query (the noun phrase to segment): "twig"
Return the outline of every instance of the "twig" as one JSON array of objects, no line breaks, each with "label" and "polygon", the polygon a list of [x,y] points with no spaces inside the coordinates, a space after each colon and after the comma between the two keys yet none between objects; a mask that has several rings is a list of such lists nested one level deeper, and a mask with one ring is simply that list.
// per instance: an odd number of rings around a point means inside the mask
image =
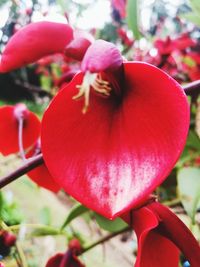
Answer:
[{"label": "twig", "polygon": [[42,93],[50,97],[51,98],[52,98],[52,94],[44,89],[43,89],[40,87],[30,84],[27,82],[22,82],[19,80],[15,80],[15,84],[20,86],[28,90],[29,91],[31,91],[37,93]]},{"label": "twig", "polygon": [[121,230],[110,234],[100,239],[88,246],[82,249],[82,250],[79,255],[80,255],[91,249],[100,244],[104,244],[103,243],[118,235],[126,232],[131,230],[131,228],[129,227],[127,227]]},{"label": "twig", "polygon": [[21,176],[25,174],[38,166],[43,164],[44,162],[42,154],[40,154],[28,160],[27,161],[27,162],[20,167],[14,171],[5,176],[0,179],[0,188],[2,188],[8,184],[15,180]]},{"label": "twig", "polygon": [[19,257],[22,265],[22,267],[28,267],[26,260],[26,258],[24,254],[23,250],[20,244],[19,245],[19,241],[18,243],[17,241],[15,246]]},{"label": "twig", "polygon": [[200,80],[199,80],[189,83],[188,84],[183,86],[183,88],[186,94],[188,95],[192,95],[200,93]]}]

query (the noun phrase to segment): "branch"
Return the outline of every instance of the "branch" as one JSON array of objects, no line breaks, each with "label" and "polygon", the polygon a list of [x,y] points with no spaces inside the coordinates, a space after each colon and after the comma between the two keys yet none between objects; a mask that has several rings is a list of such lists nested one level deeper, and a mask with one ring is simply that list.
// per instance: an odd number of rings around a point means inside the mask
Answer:
[{"label": "branch", "polygon": [[104,244],[103,243],[118,235],[132,230],[131,227],[130,228],[129,226],[125,228],[116,232],[110,234],[104,237],[93,243],[87,247],[83,248],[79,255],[80,255],[91,249],[100,244]]},{"label": "branch", "polygon": [[29,91],[37,93],[42,93],[46,95],[51,98],[54,96],[49,92],[44,89],[43,89],[40,87],[30,84],[27,82],[22,82],[19,80],[15,80],[15,84],[20,86],[28,90]]},{"label": "branch", "polygon": [[28,160],[27,161],[27,162],[17,169],[9,174],[5,176],[0,179],[0,188],[3,188],[5,186],[18,178],[23,175],[35,168],[44,163],[43,156],[44,155],[40,154]]},{"label": "branch", "polygon": [[186,85],[182,86],[186,94],[186,95],[190,95],[199,94],[200,92],[200,80],[196,80],[196,81],[189,83]]}]

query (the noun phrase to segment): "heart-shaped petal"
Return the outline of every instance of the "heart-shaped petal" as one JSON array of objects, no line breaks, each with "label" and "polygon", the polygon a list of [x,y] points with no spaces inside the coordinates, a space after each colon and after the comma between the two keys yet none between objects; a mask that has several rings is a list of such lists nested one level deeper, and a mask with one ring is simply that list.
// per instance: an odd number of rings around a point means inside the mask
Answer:
[{"label": "heart-shaped petal", "polygon": [[89,112],[83,115],[81,111],[83,105],[82,100],[78,101],[71,100],[77,91],[76,86],[82,83],[83,75],[77,75],[67,87],[60,91],[54,99],[45,113],[42,124],[42,150],[45,162],[51,174],[61,186],[67,192],[83,204],[108,218],[113,218],[134,206],[140,205],[147,197],[168,175],[180,155],[185,143],[189,124],[189,108],[186,97],[181,87],[175,81],[162,71],[148,64],[136,62],[124,63],[124,83],[121,89],[122,95],[120,99],[113,94],[106,98],[91,93]]}]

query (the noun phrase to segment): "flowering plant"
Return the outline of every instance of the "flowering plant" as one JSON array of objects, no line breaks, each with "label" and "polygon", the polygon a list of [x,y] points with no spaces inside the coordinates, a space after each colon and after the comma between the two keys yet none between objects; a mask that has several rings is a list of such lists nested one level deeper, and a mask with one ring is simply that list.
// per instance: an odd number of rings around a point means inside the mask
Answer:
[{"label": "flowering plant", "polygon": [[[156,189],[167,177],[174,167],[184,148],[188,134],[190,119],[190,112],[188,100],[181,85],[161,69],[148,63],[136,61],[125,60],[117,47],[113,43],[100,39],[94,40],[92,36],[84,33],[78,33],[68,24],[49,22],[30,23],[15,33],[9,41],[2,54],[0,65],[1,73],[8,72],[35,62],[43,62],[53,58],[52,55],[60,53],[65,62],[78,61],[76,71],[69,77],[69,68],[65,74],[69,79],[64,83],[57,82],[63,86],[53,98],[45,112],[40,125],[39,119],[22,104],[2,107],[0,111],[0,133],[2,137],[0,143],[0,151],[5,155],[19,152],[24,163],[22,167],[1,180],[0,184],[3,186],[25,173],[37,184],[55,193],[61,189],[82,204],[66,220],[58,233],[62,233],[64,227],[78,215],[85,212],[89,209],[107,219],[125,221],[128,226],[122,228],[126,230],[133,229],[137,235],[138,251],[135,267],[179,266],[180,258],[182,254],[192,267],[198,267],[200,260],[200,248],[198,242],[182,221],[166,207],[158,201],[154,193]],[[160,67],[172,62],[171,53],[177,50],[182,50],[197,45],[187,34],[175,40],[169,38],[165,41],[158,40],[154,43],[159,53]],[[47,260],[46,267],[85,266],[77,257],[89,250],[76,241],[69,243],[69,250],[64,253],[59,253]],[[124,8],[127,1],[112,1],[112,5],[120,12],[121,19],[125,16]],[[196,85],[191,84],[185,91],[190,92]],[[135,44],[131,42],[130,46]]]}]

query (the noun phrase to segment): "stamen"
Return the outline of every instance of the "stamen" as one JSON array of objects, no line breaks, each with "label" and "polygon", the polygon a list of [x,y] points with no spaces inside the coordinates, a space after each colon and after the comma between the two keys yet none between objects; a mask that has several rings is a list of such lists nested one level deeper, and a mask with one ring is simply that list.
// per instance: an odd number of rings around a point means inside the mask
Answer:
[{"label": "stamen", "polygon": [[82,111],[85,114],[87,112],[89,105],[89,101],[90,87],[91,87],[97,92],[106,96],[108,96],[110,95],[111,87],[109,82],[104,80],[103,80],[100,74],[94,73],[86,72],[85,76],[84,76],[82,84],[75,86],[79,89],[79,93],[72,98],[75,99],[80,99],[83,95],[85,99],[85,103],[83,108]]}]

